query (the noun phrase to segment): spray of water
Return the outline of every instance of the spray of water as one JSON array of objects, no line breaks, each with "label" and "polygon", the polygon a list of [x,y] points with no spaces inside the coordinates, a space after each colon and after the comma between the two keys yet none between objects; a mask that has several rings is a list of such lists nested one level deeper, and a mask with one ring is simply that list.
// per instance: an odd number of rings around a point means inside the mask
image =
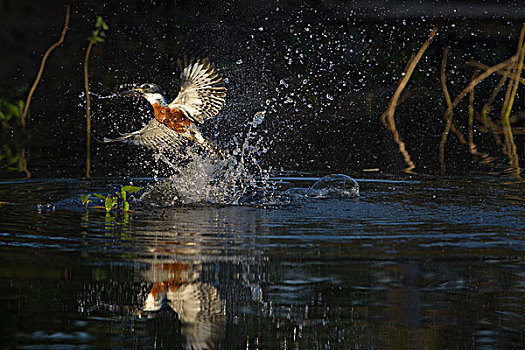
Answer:
[{"label": "spray of water", "polygon": [[257,112],[249,124],[248,130],[243,137],[233,139],[233,151],[224,159],[217,159],[214,155],[204,154],[199,154],[198,150],[188,146],[182,160],[179,154],[175,163],[167,154],[158,154],[156,159],[168,166],[175,175],[157,182],[149,187],[140,199],[150,204],[155,204],[159,206],[202,203],[234,205],[243,203],[255,195],[268,190],[268,181],[270,169],[263,169],[258,162],[258,156],[266,151],[262,138],[258,133],[257,129],[264,119],[265,112]]}]

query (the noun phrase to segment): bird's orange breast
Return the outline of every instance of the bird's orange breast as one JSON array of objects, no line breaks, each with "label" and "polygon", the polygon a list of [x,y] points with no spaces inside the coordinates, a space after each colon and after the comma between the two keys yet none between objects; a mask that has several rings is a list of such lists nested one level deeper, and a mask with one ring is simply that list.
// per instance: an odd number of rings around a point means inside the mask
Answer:
[{"label": "bird's orange breast", "polygon": [[180,134],[182,134],[187,131],[191,123],[191,120],[185,116],[181,110],[174,108],[172,109],[168,107],[162,106],[158,103],[154,103],[153,106],[155,118],[159,122]]}]

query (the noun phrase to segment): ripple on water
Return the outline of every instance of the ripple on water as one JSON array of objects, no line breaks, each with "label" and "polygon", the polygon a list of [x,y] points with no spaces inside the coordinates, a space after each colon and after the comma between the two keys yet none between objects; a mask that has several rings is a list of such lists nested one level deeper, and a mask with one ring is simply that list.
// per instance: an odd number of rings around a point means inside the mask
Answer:
[{"label": "ripple on water", "polygon": [[[433,191],[431,182],[415,181],[359,180],[359,196],[347,196],[351,191],[344,186],[342,195],[324,187],[314,187],[322,178],[270,178],[258,180],[234,205],[212,204],[202,200],[166,206],[166,199],[160,200],[159,209],[136,200],[129,216],[117,215],[108,221],[103,210],[82,208],[77,199],[80,193],[113,191],[128,180],[119,179],[61,182],[46,181],[0,186],[0,191],[12,204],[0,207],[1,281],[3,307],[21,318],[40,310],[40,319],[27,319],[17,337],[19,344],[31,346],[53,346],[65,342],[88,346],[117,344],[136,345],[121,334],[145,335],[152,341],[164,337],[174,344],[181,341],[177,327],[183,327],[186,336],[199,327],[189,313],[180,318],[177,314],[203,307],[197,296],[207,296],[212,310],[201,325],[209,327],[215,337],[222,332],[229,339],[255,339],[258,328],[270,331],[268,338],[290,341],[294,334],[310,344],[323,339],[348,339],[364,348],[371,343],[354,336],[367,329],[369,339],[377,339],[377,334],[402,334],[408,330],[425,340],[429,330],[450,346],[461,343],[484,347],[519,347],[523,339],[523,251],[525,239],[521,232],[523,208],[507,202],[506,190],[482,191],[487,197],[472,205],[465,197],[482,196],[465,183],[439,184],[439,191]],[[147,297],[165,285],[179,291],[165,291],[164,297],[151,300],[149,314],[143,310]],[[56,209],[39,211],[34,204],[51,202]],[[346,185],[346,176],[330,175],[331,182]],[[156,181],[152,179],[133,179],[134,183],[144,187]],[[59,323],[63,320],[81,320],[77,325]],[[388,337],[392,344],[406,344],[400,339]],[[84,340],[76,332],[84,332],[92,338]],[[267,191],[259,190],[264,183]]]}]

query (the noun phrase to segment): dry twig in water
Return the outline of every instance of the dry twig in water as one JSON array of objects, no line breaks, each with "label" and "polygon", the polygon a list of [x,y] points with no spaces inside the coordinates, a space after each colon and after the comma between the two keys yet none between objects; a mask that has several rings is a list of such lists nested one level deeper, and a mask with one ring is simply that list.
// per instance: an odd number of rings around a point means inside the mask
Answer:
[{"label": "dry twig in water", "polygon": [[449,48],[447,46],[443,52],[442,62],[441,67],[441,82],[442,88],[445,98],[447,105],[447,110],[445,114],[446,125],[442,134],[439,147],[439,159],[441,167],[441,171],[443,174],[446,170],[445,159],[444,154],[445,144],[447,140],[447,137],[452,125],[453,112],[452,101],[447,87],[446,80],[446,66]]},{"label": "dry twig in water", "polygon": [[[445,119],[447,123],[443,132],[439,148],[439,156],[442,174],[446,171],[444,156],[444,148],[449,131],[453,128],[452,120],[453,110],[462,100],[469,93],[482,81],[494,73],[516,64],[518,60],[518,56],[513,56],[507,60],[488,68],[481,74],[472,80],[466,88],[458,95],[454,101],[450,102],[450,97],[446,98],[448,107],[444,115]],[[446,64],[446,55],[447,51],[445,51],[443,56],[441,77],[442,75],[442,85],[445,86],[444,93],[447,94],[446,86],[443,82],[445,78],[444,67]],[[459,141],[464,144],[467,144],[462,134]],[[459,131],[456,135],[460,134]]]},{"label": "dry twig in water", "polygon": [[459,103],[471,90],[475,88],[477,84],[484,80],[488,77],[496,72],[514,64],[519,60],[515,55],[507,60],[500,63],[489,68],[484,72],[471,81],[469,85],[460,93],[452,103],[451,107],[446,113],[451,113],[453,108],[457,107]]},{"label": "dry twig in water", "polygon": [[58,41],[50,46],[43,56],[41,63],[40,68],[33,84],[28,95],[22,115],[21,120],[22,118],[22,126],[25,127],[26,123],[26,119],[29,106],[31,102],[32,97],[41,78],[44,68],[46,62],[51,52],[57,47],[63,43],[68,27],[70,15],[70,7],[69,4],[66,8],[66,14],[64,26],[60,37]]},{"label": "dry twig in water", "polygon": [[94,42],[90,41],[87,48],[84,63],[84,85],[86,97],[86,126],[87,130],[86,135],[87,138],[86,143],[87,147],[86,148],[86,177],[90,178],[91,160],[91,110],[90,97],[88,77],[88,66],[89,58]]},{"label": "dry twig in water", "polygon": [[[475,156],[481,157],[481,163],[487,164],[492,163],[495,158],[486,153],[480,152],[477,149],[477,147],[474,141],[474,117],[475,113],[474,106],[474,90],[471,90],[469,94],[469,105],[468,109],[469,113],[468,126],[468,137],[469,135],[468,144],[470,153]],[[476,69],[472,78],[473,79],[476,77],[479,71]]]},{"label": "dry twig in water", "polygon": [[[486,65],[479,62],[474,61],[470,61],[465,64],[470,65],[479,68],[481,68],[482,70],[486,70],[490,67]],[[508,77],[511,73],[512,72],[508,69],[503,69],[505,70],[497,71],[496,73],[505,77]],[[525,84],[525,78],[521,77],[519,79],[521,84]]]},{"label": "dry twig in water", "polygon": [[[474,109],[473,105],[474,99],[474,89],[469,90],[469,138],[467,142],[462,133],[454,126],[453,119],[453,112],[454,106],[447,88],[446,79],[446,66],[449,48],[447,46],[444,50],[441,67],[441,84],[447,105],[447,109],[444,114],[444,117],[446,124],[441,137],[439,148],[439,159],[442,173],[446,173],[445,152],[445,146],[449,132],[452,131],[458,138],[461,144],[468,146],[470,153],[477,156],[481,156],[483,158],[483,162],[489,162],[493,160],[488,154],[478,152],[473,140],[473,127]],[[475,80],[478,72],[476,71],[471,81]]]},{"label": "dry twig in water", "polygon": [[[441,81],[442,87],[445,97],[447,103],[447,107],[450,108],[452,103],[448,89],[446,83],[446,73],[445,68],[448,55],[449,47],[446,47],[443,53],[443,57],[441,69]],[[457,129],[452,120],[452,115],[449,123],[447,117],[445,113],[444,118],[447,123],[446,129],[453,132],[461,143],[464,145],[469,145],[462,133]],[[447,133],[448,135],[448,130]]]},{"label": "dry twig in water", "polygon": [[381,116],[380,120],[392,133],[395,141],[398,145],[399,149],[403,156],[408,167],[402,171],[409,173],[413,173],[415,165],[411,159],[403,141],[401,139],[399,133],[396,128],[394,117],[394,113],[400,96],[403,90],[407,84],[416,66],[437,32],[437,27],[434,27],[429,36],[416,55],[410,60],[407,66],[406,71],[397,88],[392,98],[386,111]]},{"label": "dry twig in water", "polygon": [[510,71],[506,69],[504,73],[500,80],[487,101],[484,105],[482,109],[481,116],[477,116],[483,124],[487,130],[490,130],[497,145],[502,145],[501,139],[497,131],[497,127],[494,123],[489,116],[493,109],[492,104],[508,78]]},{"label": "dry twig in water", "polygon": [[90,100],[89,81],[89,72],[88,65],[91,52],[93,46],[97,43],[104,42],[106,36],[105,32],[110,28],[105,21],[99,16],[96,23],[96,28],[92,33],[92,35],[89,39],[89,43],[86,52],[84,62],[84,85],[86,97],[86,126],[87,130],[86,149],[86,177],[90,178],[91,160],[91,105]]},{"label": "dry twig in water", "polygon": [[501,122],[504,134],[507,153],[509,157],[509,164],[512,175],[518,178],[520,177],[521,170],[519,166],[519,160],[510,122],[510,115],[520,81],[525,54],[524,40],[525,32],[525,24],[524,24],[521,31],[518,45],[518,49],[515,57],[519,60],[513,71],[514,75],[509,81],[507,92],[502,112]]}]

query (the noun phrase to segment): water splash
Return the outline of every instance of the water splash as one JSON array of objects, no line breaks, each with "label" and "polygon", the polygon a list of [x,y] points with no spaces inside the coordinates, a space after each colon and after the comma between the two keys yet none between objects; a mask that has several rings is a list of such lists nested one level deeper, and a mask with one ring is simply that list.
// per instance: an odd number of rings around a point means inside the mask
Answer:
[{"label": "water splash", "polygon": [[[107,99],[118,98],[122,96],[118,93],[112,93],[108,95],[103,95],[90,91],[89,94],[91,97],[95,97],[98,99]],[[79,99],[83,100],[85,98],[86,94],[85,92],[81,92],[79,95]]]},{"label": "water splash", "polygon": [[171,206],[175,205],[204,203],[234,205],[241,204],[254,193],[266,192],[270,187],[268,181],[271,169],[263,169],[258,162],[258,157],[267,151],[261,138],[255,130],[264,120],[265,111],[255,113],[248,130],[242,138],[233,138],[233,152],[224,159],[219,159],[209,154],[199,154],[198,150],[188,147],[183,158],[177,157],[178,162],[173,162],[167,154],[158,154],[156,159],[167,165],[176,174],[150,186],[146,192],[142,195],[141,200],[147,203],[159,206]]},{"label": "water splash", "polygon": [[318,179],[310,188],[295,187],[289,188],[283,191],[273,191],[270,196],[263,196],[254,201],[250,204],[261,206],[276,206],[300,204],[310,200],[338,199],[343,200],[354,198],[359,195],[359,185],[356,180],[347,175],[341,174],[330,174]]},{"label": "water splash", "polygon": [[104,96],[93,92],[90,92],[90,96],[93,96],[99,99],[105,99],[116,98],[121,97],[121,95],[117,93],[113,93]]},{"label": "water splash", "polygon": [[356,180],[355,180],[349,176],[342,174],[326,175],[320,179],[311,187],[306,191],[305,195],[312,198],[347,198],[359,195],[359,185]]},{"label": "water splash", "polygon": [[258,162],[259,157],[266,152],[267,148],[258,129],[264,119],[265,112],[258,112],[253,117],[245,134],[240,138],[234,138],[233,151],[226,159],[219,159],[206,154],[201,154],[196,150],[190,147],[186,150],[184,161],[179,157],[177,162],[172,162],[168,156],[161,154],[157,155],[157,160],[167,164],[175,175],[152,184],[142,196],[141,200],[145,203],[159,207],[193,204],[249,205],[282,205],[296,203],[312,198],[348,198],[357,196],[359,192],[359,184],[349,176],[341,174],[328,175],[320,179],[310,188],[293,188],[282,192],[270,176],[272,169],[263,169]]}]

